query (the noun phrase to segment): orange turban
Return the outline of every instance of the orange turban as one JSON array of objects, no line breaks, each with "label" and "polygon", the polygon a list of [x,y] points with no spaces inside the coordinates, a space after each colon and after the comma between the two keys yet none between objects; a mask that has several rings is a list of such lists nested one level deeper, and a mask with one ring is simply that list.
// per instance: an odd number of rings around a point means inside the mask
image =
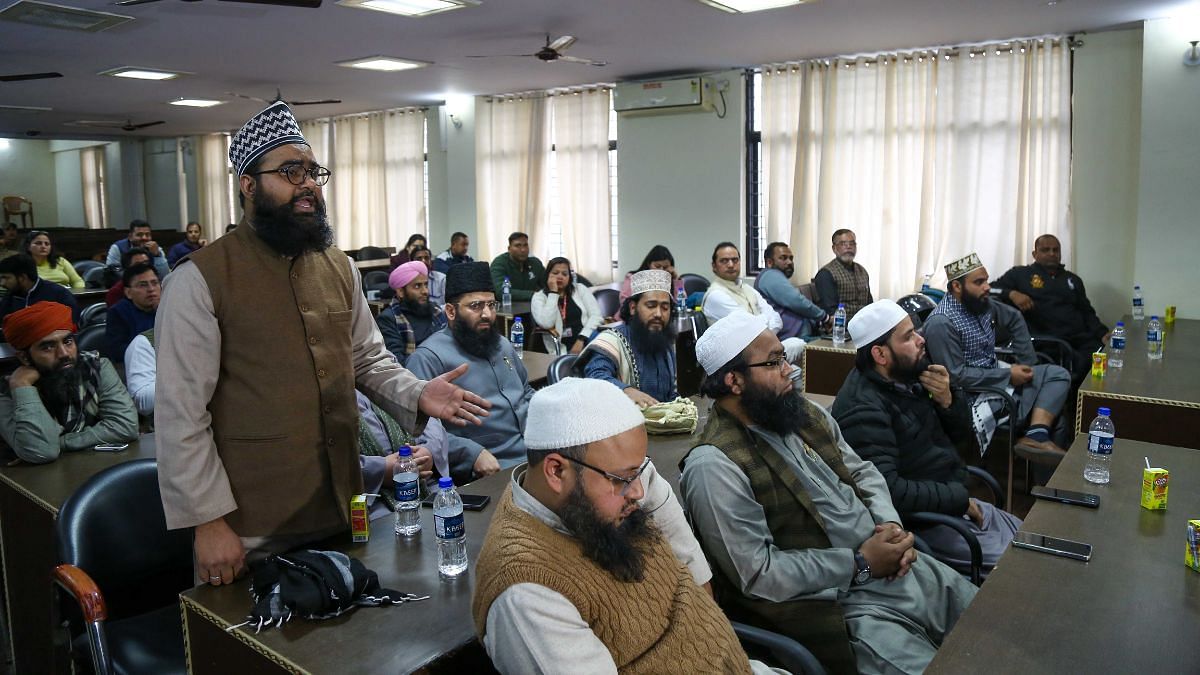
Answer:
[{"label": "orange turban", "polygon": [[72,313],[70,308],[60,303],[45,301],[39,302],[10,314],[4,319],[3,330],[5,338],[14,348],[24,351],[48,335],[58,330],[77,331],[76,327],[72,320]]}]

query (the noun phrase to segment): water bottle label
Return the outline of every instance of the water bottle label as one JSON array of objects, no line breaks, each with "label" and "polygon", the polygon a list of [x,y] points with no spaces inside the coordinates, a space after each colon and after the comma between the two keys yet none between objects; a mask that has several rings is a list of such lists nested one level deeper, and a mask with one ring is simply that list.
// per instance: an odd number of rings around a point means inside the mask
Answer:
[{"label": "water bottle label", "polygon": [[844,316],[835,316],[835,325],[839,327],[844,327],[846,320]]},{"label": "water bottle label", "polygon": [[1123,350],[1125,347],[1125,338],[1121,337],[1112,337],[1111,340],[1111,349],[1116,349]]},{"label": "water bottle label", "polygon": [[1089,434],[1089,452],[1094,454],[1109,455],[1113,452],[1114,438],[1110,436],[1101,436],[1094,434]]},{"label": "water bottle label", "polygon": [[419,489],[418,482],[415,474],[412,474],[412,478],[408,480],[402,479],[394,483],[394,493],[395,499],[399,502],[417,501],[419,498]]},{"label": "water bottle label", "polygon": [[1143,305],[1143,299],[1141,298],[1134,298],[1133,301],[1133,306],[1136,307],[1142,307]]},{"label": "water bottle label", "polygon": [[1161,331],[1151,330],[1147,330],[1147,342],[1160,342],[1162,339],[1162,335]]},{"label": "water bottle label", "polygon": [[465,525],[463,513],[460,513],[456,515],[447,517],[435,516],[435,533],[438,538],[456,538],[465,535]]}]

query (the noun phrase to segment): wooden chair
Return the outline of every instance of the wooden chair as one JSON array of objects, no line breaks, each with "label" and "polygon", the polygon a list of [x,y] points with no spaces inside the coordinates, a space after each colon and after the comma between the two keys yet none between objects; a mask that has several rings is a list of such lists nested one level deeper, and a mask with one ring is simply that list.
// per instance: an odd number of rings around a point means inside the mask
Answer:
[{"label": "wooden chair", "polygon": [[25,230],[34,226],[33,206],[31,201],[21,196],[4,196],[0,201],[3,205],[5,225],[9,222],[11,217],[16,216],[20,217],[21,221],[20,227]]}]

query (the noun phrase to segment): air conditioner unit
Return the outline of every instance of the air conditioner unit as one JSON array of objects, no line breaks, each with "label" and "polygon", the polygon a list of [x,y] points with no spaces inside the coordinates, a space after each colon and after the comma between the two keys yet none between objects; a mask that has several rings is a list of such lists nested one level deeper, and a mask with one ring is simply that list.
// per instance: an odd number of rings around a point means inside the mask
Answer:
[{"label": "air conditioner unit", "polygon": [[690,77],[677,79],[621,83],[616,85],[613,95],[613,107],[618,113],[630,116],[710,111],[714,110],[712,98],[715,94],[712,81],[701,77]]}]

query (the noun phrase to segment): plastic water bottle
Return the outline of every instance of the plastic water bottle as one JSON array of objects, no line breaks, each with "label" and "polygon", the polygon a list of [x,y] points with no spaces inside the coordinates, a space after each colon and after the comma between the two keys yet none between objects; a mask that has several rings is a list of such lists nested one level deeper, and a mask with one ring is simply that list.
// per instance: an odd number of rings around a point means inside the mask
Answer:
[{"label": "plastic water bottle", "polygon": [[413,536],[421,531],[420,512],[419,469],[410,447],[406,445],[399,449],[399,460],[395,466],[393,477],[394,493],[397,503],[394,532],[398,536]]},{"label": "plastic water bottle", "polygon": [[922,281],[921,292],[924,293],[930,290],[931,286],[930,283],[932,274],[925,274]]},{"label": "plastic water bottle", "polygon": [[1150,359],[1157,360],[1163,358],[1163,332],[1161,323],[1156,315],[1152,315],[1147,327],[1146,335],[1147,337],[1147,353]]},{"label": "plastic water bottle", "polygon": [[835,345],[842,345],[846,340],[846,330],[847,314],[843,303],[839,303],[836,311],[834,315],[834,321],[832,339]]},{"label": "plastic water bottle", "polygon": [[1145,316],[1144,311],[1144,304],[1143,297],[1140,285],[1135,285],[1134,287],[1132,303],[1132,316],[1135,321],[1139,321],[1144,320]]},{"label": "plastic water bottle", "polygon": [[511,329],[510,340],[516,353],[517,357],[523,360],[524,342],[524,327],[520,316],[514,318],[513,324]]},{"label": "plastic water bottle", "polygon": [[438,568],[440,576],[453,578],[461,574],[468,568],[463,503],[454,486],[452,478],[442,476],[439,480],[439,492],[433,502],[435,529],[438,545]]},{"label": "plastic water bottle", "polygon": [[506,275],[502,287],[502,309],[506,310],[510,310],[512,306],[512,296],[511,292],[512,286],[510,279]]},{"label": "plastic water bottle", "polygon": [[684,316],[687,311],[687,297],[684,289],[680,287],[677,292],[676,300],[677,310],[680,317]]},{"label": "plastic water bottle", "polygon": [[1110,467],[1115,438],[1115,428],[1110,416],[1110,409],[1106,407],[1099,407],[1098,416],[1091,422],[1088,441],[1088,458],[1084,470],[1084,478],[1091,483],[1106,484],[1110,481]]},{"label": "plastic water bottle", "polygon": [[1125,348],[1126,336],[1126,330],[1123,321],[1118,321],[1110,337],[1108,356],[1108,366],[1114,368],[1119,368],[1123,366],[1123,353]]}]

